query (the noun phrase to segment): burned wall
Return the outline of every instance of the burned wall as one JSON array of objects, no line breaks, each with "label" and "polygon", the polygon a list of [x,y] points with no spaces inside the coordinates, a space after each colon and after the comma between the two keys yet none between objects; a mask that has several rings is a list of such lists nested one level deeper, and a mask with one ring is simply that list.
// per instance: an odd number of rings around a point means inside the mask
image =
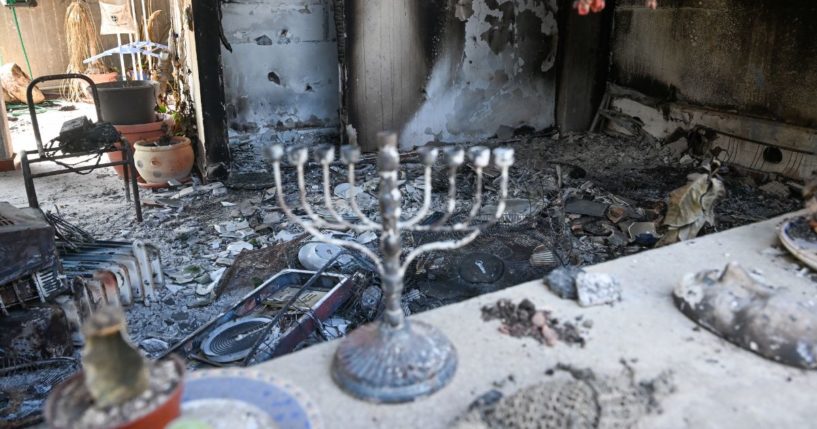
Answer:
[{"label": "burned wall", "polygon": [[659,9],[654,11],[644,8],[642,0],[623,0],[616,6],[612,72],[616,82],[652,96],[752,115],[809,127],[817,127],[817,112],[813,101],[817,93],[817,5],[811,0],[661,0]]},{"label": "burned wall", "polygon": [[432,141],[465,142],[506,134],[519,127],[542,129],[553,126],[555,103],[555,73],[553,69],[558,45],[555,0],[506,1],[500,0],[435,0],[423,4],[394,0],[377,1],[349,0],[347,7],[347,66],[346,100],[351,122],[364,149],[374,150],[376,132],[387,129],[400,131],[402,147],[412,147]]},{"label": "burned wall", "polygon": [[338,109],[338,57],[332,0],[242,0],[224,3],[222,23],[225,36],[233,51],[222,48],[224,71],[224,86],[227,105],[227,118],[229,126],[234,129],[251,131],[263,128],[290,129],[339,126]]}]

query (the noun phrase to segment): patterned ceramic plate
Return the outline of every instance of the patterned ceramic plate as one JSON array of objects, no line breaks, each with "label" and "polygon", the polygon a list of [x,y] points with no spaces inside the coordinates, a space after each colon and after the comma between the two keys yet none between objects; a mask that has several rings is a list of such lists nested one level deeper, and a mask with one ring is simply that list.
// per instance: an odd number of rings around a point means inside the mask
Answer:
[{"label": "patterned ceramic plate", "polygon": [[323,423],[316,405],[309,399],[305,393],[293,384],[257,370],[240,368],[222,369],[201,371],[190,374],[187,378],[182,400],[184,407],[196,401],[225,400],[242,402],[267,414],[280,429],[324,429]]}]

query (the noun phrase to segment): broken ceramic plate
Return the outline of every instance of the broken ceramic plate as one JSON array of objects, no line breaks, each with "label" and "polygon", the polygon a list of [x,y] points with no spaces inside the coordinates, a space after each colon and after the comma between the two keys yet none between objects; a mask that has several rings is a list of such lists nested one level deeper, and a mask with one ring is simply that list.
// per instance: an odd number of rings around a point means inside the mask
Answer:
[{"label": "broken ceramic plate", "polygon": [[797,259],[813,270],[817,270],[817,236],[809,224],[806,218],[801,216],[787,221],[780,227],[779,234],[779,238],[783,246]]},{"label": "broken ceramic plate", "polygon": [[291,382],[279,379],[264,372],[250,368],[231,368],[194,372],[187,377],[182,400],[182,417],[207,422],[207,426],[216,429],[249,428],[316,428],[327,427],[320,415],[318,406],[300,389]]},{"label": "broken ceramic plate", "polygon": [[[324,267],[332,258],[344,251],[341,247],[329,244],[312,242],[306,244],[299,250],[298,257],[302,266],[308,270],[317,271]],[[345,265],[351,263],[353,260],[352,256],[345,255],[338,257],[338,263]]]},{"label": "broken ceramic plate", "polygon": [[769,359],[791,366],[808,369],[817,369],[817,302],[807,299],[784,288],[776,288],[765,283],[765,280],[748,272],[739,263],[731,263],[723,270],[709,270],[687,274],[673,292],[674,303],[690,319],[719,336],[741,347]]}]

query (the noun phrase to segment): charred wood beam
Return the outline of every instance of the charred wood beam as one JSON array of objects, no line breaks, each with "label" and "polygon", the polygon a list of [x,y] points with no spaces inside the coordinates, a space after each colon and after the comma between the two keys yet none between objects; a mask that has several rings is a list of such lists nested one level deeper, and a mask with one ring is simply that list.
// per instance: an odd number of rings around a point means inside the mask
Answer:
[{"label": "charred wood beam", "polygon": [[228,141],[222,64],[221,47],[223,40],[221,28],[221,0],[198,0],[193,3],[193,19],[196,44],[196,50],[203,121],[204,144],[206,168],[203,169],[209,180],[225,180],[229,175],[231,159]]}]

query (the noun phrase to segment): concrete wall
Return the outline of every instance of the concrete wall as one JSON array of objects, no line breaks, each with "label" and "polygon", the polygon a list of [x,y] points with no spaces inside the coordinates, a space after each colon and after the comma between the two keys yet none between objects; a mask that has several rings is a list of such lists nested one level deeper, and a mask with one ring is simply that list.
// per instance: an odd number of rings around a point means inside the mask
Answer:
[{"label": "concrete wall", "polygon": [[817,127],[817,109],[814,104],[817,92],[817,5],[811,0],[661,0],[659,10],[653,11],[643,8],[643,0],[622,0],[616,6],[613,51],[613,81],[649,95],[774,119],[802,126]]},{"label": "concrete wall", "polygon": [[348,62],[347,100],[351,124],[357,129],[361,146],[373,150],[375,134],[380,130],[389,129],[399,131],[403,148],[421,145],[431,141],[464,142],[490,137],[501,131],[525,126],[537,129],[548,128],[554,124],[555,92],[555,73],[553,69],[558,45],[555,0],[441,0],[425,2],[421,5],[403,0],[352,0],[347,8]]},{"label": "concrete wall", "polygon": [[232,52],[222,47],[222,59],[224,67],[224,87],[227,105],[227,119],[230,127],[237,130],[254,130],[263,128],[288,129],[339,126],[338,102],[338,59],[332,0],[241,0],[222,4],[224,33],[232,48]]},{"label": "concrete wall", "polygon": [[[36,76],[65,73],[69,59],[64,30],[64,18],[67,7],[71,4],[71,0],[40,0],[35,8],[22,7],[16,8],[21,30],[32,69],[32,73]],[[27,72],[24,58],[10,9],[6,7],[0,7],[0,56],[3,62],[16,62]],[[168,20],[169,12],[168,0],[152,0],[153,10],[163,10]],[[96,0],[87,0],[98,27],[100,22],[100,9]],[[116,36],[101,36],[104,50],[116,47]],[[106,61],[108,65],[119,68],[118,59]],[[137,0],[136,5],[138,18],[141,24],[141,8]],[[146,5],[152,2],[146,0]],[[148,10],[148,16],[152,11]]]}]

